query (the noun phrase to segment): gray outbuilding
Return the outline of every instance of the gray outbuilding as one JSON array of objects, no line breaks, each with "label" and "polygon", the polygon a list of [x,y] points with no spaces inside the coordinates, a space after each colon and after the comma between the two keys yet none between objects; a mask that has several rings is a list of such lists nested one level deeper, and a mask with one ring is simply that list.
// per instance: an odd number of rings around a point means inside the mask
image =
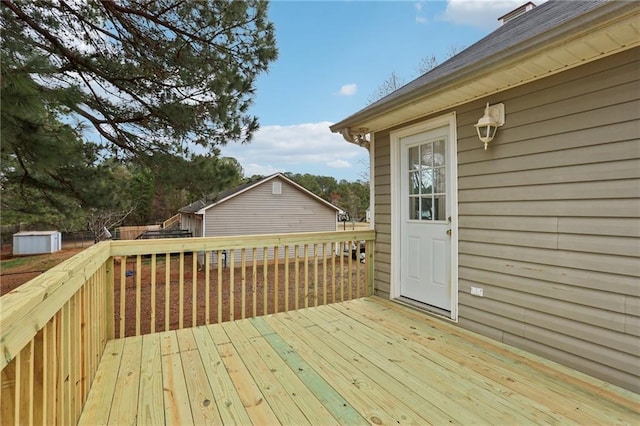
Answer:
[{"label": "gray outbuilding", "polygon": [[60,231],[22,231],[13,235],[13,255],[23,255],[40,254],[53,253],[61,250],[62,246],[62,239]]}]

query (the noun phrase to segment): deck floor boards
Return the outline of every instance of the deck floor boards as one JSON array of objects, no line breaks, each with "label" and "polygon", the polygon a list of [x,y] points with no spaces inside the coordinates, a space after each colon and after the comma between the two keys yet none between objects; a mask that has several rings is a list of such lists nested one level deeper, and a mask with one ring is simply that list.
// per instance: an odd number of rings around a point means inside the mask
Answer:
[{"label": "deck floor boards", "polygon": [[640,396],[533,355],[501,344],[393,302],[371,297],[342,303],[226,323],[115,340],[108,343],[81,418],[80,424],[304,424],[555,424],[638,424],[640,420]]}]

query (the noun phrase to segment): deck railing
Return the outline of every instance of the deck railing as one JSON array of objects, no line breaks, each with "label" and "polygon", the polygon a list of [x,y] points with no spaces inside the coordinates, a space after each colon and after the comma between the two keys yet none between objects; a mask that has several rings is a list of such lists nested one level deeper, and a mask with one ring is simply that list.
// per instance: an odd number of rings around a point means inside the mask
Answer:
[{"label": "deck railing", "polygon": [[166,220],[162,222],[162,229],[166,229],[171,227],[180,223],[181,219],[181,213],[178,213]]},{"label": "deck railing", "polygon": [[[73,424],[77,422],[91,386],[107,340],[114,338],[212,323],[319,305],[372,294],[373,248],[374,231],[353,231],[232,237],[123,241],[106,241],[93,246],[0,298],[0,424]],[[361,256],[361,241],[365,247]]]}]

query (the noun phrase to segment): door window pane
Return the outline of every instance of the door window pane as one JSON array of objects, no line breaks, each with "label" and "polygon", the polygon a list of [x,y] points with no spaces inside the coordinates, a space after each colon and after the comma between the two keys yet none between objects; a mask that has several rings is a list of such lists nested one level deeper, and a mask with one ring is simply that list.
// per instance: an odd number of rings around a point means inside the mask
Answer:
[{"label": "door window pane", "polygon": [[409,149],[409,154],[408,159],[409,163],[408,166],[408,170],[415,170],[419,169],[420,163],[420,161],[419,146],[416,146]]},{"label": "door window pane", "polygon": [[432,198],[422,197],[421,200],[421,219],[424,220],[433,220],[432,217]]},{"label": "door window pane", "polygon": [[440,221],[447,220],[446,215],[446,195],[435,195],[434,198],[434,206],[433,208],[434,216],[433,220],[438,220]]},{"label": "door window pane", "polygon": [[416,197],[413,197],[409,198],[409,218],[413,220],[416,220],[420,218],[420,208],[419,204],[420,199]]},{"label": "door window pane", "polygon": [[445,166],[445,144],[444,140],[439,140],[434,142],[433,143],[433,150],[434,166]]},{"label": "door window pane", "polygon": [[419,195],[420,193],[420,172],[413,171],[409,173],[409,194],[414,195]]},{"label": "door window pane", "polygon": [[431,167],[433,163],[433,148],[431,142],[420,146],[421,154],[421,165],[424,167]]},{"label": "door window pane", "polygon": [[433,170],[435,179],[434,193],[446,193],[446,170],[444,167],[440,167]]},{"label": "door window pane", "polygon": [[421,194],[431,194],[433,191],[433,170],[429,169],[428,169],[421,171]]}]

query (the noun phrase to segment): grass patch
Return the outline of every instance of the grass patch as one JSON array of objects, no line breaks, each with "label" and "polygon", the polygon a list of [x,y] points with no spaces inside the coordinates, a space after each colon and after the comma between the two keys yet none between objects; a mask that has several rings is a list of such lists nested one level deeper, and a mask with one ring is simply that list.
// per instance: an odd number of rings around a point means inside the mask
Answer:
[{"label": "grass patch", "polygon": [[6,260],[0,262],[0,269],[4,272],[5,272],[9,269],[11,269],[19,267],[31,262],[33,262],[33,259],[29,257],[21,257],[17,258]]}]

